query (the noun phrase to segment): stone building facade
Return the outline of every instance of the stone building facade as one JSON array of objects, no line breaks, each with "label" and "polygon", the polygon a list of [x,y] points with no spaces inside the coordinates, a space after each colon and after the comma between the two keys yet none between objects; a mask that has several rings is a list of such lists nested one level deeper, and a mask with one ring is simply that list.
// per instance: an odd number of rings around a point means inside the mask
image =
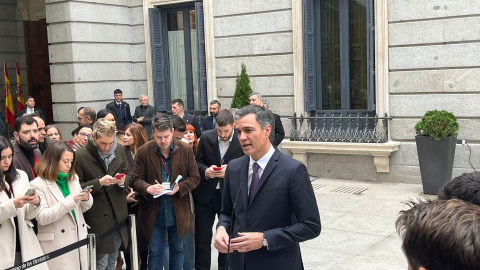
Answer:
[{"label": "stone building facade", "polygon": [[[477,26],[480,21],[480,0],[324,0],[202,0],[203,28],[206,89],[206,100],[218,99],[224,108],[228,108],[234,93],[236,76],[242,63],[246,65],[253,89],[268,98],[272,110],[281,116],[287,136],[293,128],[288,116],[306,114],[308,99],[305,94],[305,26],[305,3],[310,2],[344,7],[355,5],[370,6],[371,38],[373,77],[367,90],[374,99],[369,108],[378,115],[387,114],[394,119],[389,120],[389,141],[382,144],[339,143],[331,142],[304,143],[284,141],[282,151],[306,163],[311,175],[330,178],[417,183],[421,182],[414,136],[414,125],[428,109],[445,109],[451,111],[458,117],[460,124],[459,139],[465,139],[472,149],[472,166],[480,166],[480,161],[476,153],[480,150],[479,137],[480,117],[475,105],[479,102],[480,47]],[[10,69],[13,58],[26,62],[23,44],[22,21],[42,19],[41,12],[43,7],[48,33],[48,52],[50,66],[53,118],[67,135],[76,124],[76,112],[79,107],[87,105],[101,110],[113,97],[113,89],[123,89],[125,100],[137,107],[139,94],[149,94],[151,105],[156,105],[158,75],[154,69],[157,48],[152,36],[151,9],[166,10],[193,5],[195,1],[183,0],[45,0],[44,6],[34,8],[25,0],[0,0],[0,7],[7,11],[7,19],[0,21],[0,55],[8,59]],[[469,160],[469,147],[457,145],[453,176],[472,170]],[[199,28],[191,18],[191,30]],[[27,76],[28,70],[22,70],[23,76]],[[24,14],[38,14],[32,18]]]}]

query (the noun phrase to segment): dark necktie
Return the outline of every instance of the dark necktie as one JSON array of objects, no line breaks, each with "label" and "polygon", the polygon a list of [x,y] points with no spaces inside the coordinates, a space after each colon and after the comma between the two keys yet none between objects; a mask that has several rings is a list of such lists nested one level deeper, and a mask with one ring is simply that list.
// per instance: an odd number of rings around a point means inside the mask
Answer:
[{"label": "dark necktie", "polygon": [[249,191],[249,197],[250,201],[253,196],[259,183],[259,176],[258,172],[259,166],[257,162],[254,162],[252,166],[253,171],[252,178]]}]

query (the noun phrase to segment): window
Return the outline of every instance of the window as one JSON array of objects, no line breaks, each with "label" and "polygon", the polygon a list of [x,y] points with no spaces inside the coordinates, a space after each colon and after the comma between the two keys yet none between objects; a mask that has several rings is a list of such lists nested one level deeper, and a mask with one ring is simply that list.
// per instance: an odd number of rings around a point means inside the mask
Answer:
[{"label": "window", "polygon": [[319,114],[331,114],[337,112],[353,112],[363,114],[369,114],[375,112],[374,61],[374,31],[373,0],[303,0],[304,61],[305,110]]},{"label": "window", "polygon": [[190,3],[171,6],[165,6],[149,9],[151,37],[153,74],[155,103],[156,111],[170,111],[170,100],[178,98],[183,99],[185,106],[185,110],[191,112],[198,112],[207,111],[208,107],[207,100],[206,69],[203,14],[203,4],[199,2]]}]

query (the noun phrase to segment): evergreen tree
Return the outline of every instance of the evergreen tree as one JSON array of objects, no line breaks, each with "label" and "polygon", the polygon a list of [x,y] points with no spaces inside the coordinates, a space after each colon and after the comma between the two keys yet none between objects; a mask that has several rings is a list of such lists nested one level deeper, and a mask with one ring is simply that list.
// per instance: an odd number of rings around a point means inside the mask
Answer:
[{"label": "evergreen tree", "polygon": [[246,67],[242,62],[241,69],[241,73],[239,76],[237,72],[236,83],[236,87],[234,97],[231,104],[231,108],[241,108],[245,106],[250,104],[249,99],[249,94],[253,92],[252,91],[250,84],[250,80],[248,75],[246,71]]}]

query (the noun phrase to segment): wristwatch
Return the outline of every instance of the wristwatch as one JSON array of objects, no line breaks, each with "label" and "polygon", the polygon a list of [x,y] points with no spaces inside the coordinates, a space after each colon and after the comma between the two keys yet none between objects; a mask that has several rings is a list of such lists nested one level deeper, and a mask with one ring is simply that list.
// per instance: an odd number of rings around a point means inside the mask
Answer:
[{"label": "wristwatch", "polygon": [[263,246],[267,248],[268,251],[268,242],[266,238],[265,239],[265,235],[264,234],[263,243],[262,241]]}]

